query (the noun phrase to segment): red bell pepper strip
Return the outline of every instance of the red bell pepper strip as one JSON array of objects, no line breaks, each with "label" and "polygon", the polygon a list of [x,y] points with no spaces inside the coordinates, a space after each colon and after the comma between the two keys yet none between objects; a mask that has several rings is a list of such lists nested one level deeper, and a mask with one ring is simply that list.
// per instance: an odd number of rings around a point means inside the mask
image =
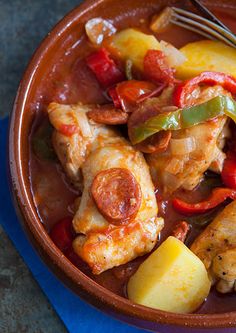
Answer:
[{"label": "red bell pepper strip", "polygon": [[211,85],[209,86],[216,85],[220,85],[226,90],[233,94],[236,94],[236,79],[232,76],[224,73],[207,71],[208,72],[203,72],[199,75],[191,79],[179,84],[176,88],[174,93],[173,96],[174,105],[178,106],[180,108],[184,108],[187,104],[187,99],[191,94],[197,87],[198,85],[202,84]]},{"label": "red bell pepper strip", "polygon": [[78,126],[69,124],[67,125],[68,124],[63,124],[59,127],[58,131],[64,135],[67,136],[71,136],[76,133],[78,132]]},{"label": "red bell pepper strip", "polygon": [[225,159],[222,172],[221,175],[222,180],[225,185],[230,188],[236,190],[236,156],[230,156]]},{"label": "red bell pepper strip", "polygon": [[224,202],[227,198],[231,198],[232,200],[236,200],[236,191],[228,188],[215,188],[207,200],[197,203],[188,203],[180,199],[176,198],[173,199],[172,204],[175,210],[184,215],[189,216],[196,214],[204,213],[205,212],[215,207]]},{"label": "red bell pepper strip", "polygon": [[92,70],[100,84],[105,88],[107,88],[115,84],[124,80],[125,80],[125,76],[115,63],[113,59],[110,58],[110,54],[108,52],[105,48],[102,48],[97,51],[91,54],[86,58],[86,62],[89,68]]},{"label": "red bell pepper strip", "polygon": [[121,106],[124,112],[132,112],[132,106],[136,105],[136,104],[141,96],[142,97],[146,95],[150,95],[156,88],[156,86],[152,83],[147,81],[143,81],[129,80],[130,81],[125,81],[118,84],[116,87],[117,94],[121,103]]},{"label": "red bell pepper strip", "polygon": [[111,87],[113,88],[108,89],[108,94],[111,98],[115,107],[116,108],[121,109],[121,102],[116,90],[116,87]]},{"label": "red bell pepper strip", "polygon": [[157,86],[150,82],[147,81],[129,80],[116,84],[118,85],[114,88],[109,89],[109,93],[113,100],[115,107],[121,108],[126,112],[132,112],[132,107],[150,97],[158,95],[162,92],[166,85]]},{"label": "red bell pepper strip", "polygon": [[165,83],[168,84],[172,83],[175,81],[174,74],[174,70],[170,67],[168,63],[165,55],[162,51],[158,50],[148,50],[144,58],[144,64],[143,62],[144,70],[144,76],[151,81],[157,84]]},{"label": "red bell pepper strip", "polygon": [[75,232],[73,231],[72,224],[72,218],[70,217],[66,217],[58,222],[54,225],[50,232],[50,236],[53,241],[59,249],[63,252],[64,252],[69,248],[70,248],[75,237]]}]

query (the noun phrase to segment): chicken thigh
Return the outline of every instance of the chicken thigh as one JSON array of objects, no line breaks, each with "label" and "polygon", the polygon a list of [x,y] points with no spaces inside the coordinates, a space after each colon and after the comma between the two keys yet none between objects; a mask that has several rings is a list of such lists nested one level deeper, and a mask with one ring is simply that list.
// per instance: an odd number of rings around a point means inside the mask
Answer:
[{"label": "chicken thigh", "polygon": [[[226,156],[222,150],[224,147],[225,139],[230,136],[230,132],[228,128],[227,116],[223,116],[201,124],[182,130],[172,131],[172,138],[166,151],[161,153],[153,153],[147,155],[147,161],[150,167],[153,182],[163,186],[165,192],[171,193],[179,188],[190,190],[194,189],[202,179],[204,172],[208,169],[220,173],[223,167],[223,163]],[[200,104],[210,99],[219,95],[231,95],[220,86],[214,86],[201,89],[199,87],[194,91],[193,96],[190,95],[188,100],[189,104],[187,106]]]},{"label": "chicken thigh", "polygon": [[234,201],[224,208],[224,209],[207,227],[193,243],[191,249],[203,262],[208,271],[213,283],[216,283],[216,287],[218,291],[224,293],[232,291],[235,287],[236,275],[236,201]]},{"label": "chicken thigh", "polygon": [[[78,129],[70,136],[61,133],[61,127],[57,127],[49,114],[50,120],[55,128],[53,136],[53,144],[57,154],[65,170],[72,181],[77,181],[81,176],[76,177],[82,170],[83,192],[80,203],[73,220],[73,226],[78,235],[73,244],[74,250],[82,259],[88,263],[94,274],[99,274],[108,269],[125,263],[152,250],[157,241],[158,235],[163,226],[163,219],[157,217],[157,206],[154,189],[147,164],[142,154],[131,146],[119,133],[106,126],[97,124],[86,117],[86,107],[80,105],[76,106],[65,106],[56,104],[62,113],[57,112],[63,122],[63,116],[69,113],[78,115],[82,111],[84,122],[86,119],[86,134],[81,129],[80,121],[76,122]],[[113,203],[122,191],[129,200],[128,204],[131,209],[138,199],[140,201],[134,216],[126,221],[121,220],[117,224],[105,217],[91,191],[95,178],[102,172],[106,171],[109,175],[114,170],[123,170],[130,175],[139,189],[139,196],[133,198],[131,194],[131,187],[124,183],[123,190],[119,186],[119,182],[114,184],[109,195],[107,196],[107,200]],[[121,211],[125,209],[122,202],[117,202],[117,206]],[[61,137],[66,144],[60,145]],[[77,171],[70,176],[71,169]],[[68,162],[73,164],[68,170]],[[49,112],[51,112],[52,106],[49,104]],[[67,125],[71,124],[67,118]],[[53,108],[57,108],[55,102]]]},{"label": "chicken thigh", "polygon": [[[172,138],[166,151],[162,153],[158,153],[148,154],[146,158],[150,168],[152,177],[155,183],[161,184],[166,192],[172,192],[181,187],[187,190],[193,190],[199,183],[202,180],[204,172],[215,163],[218,165],[220,164],[219,168],[222,168],[225,155],[220,149],[218,145],[219,139],[226,123],[226,117],[219,117],[219,118],[205,123],[194,126],[184,130],[174,131],[172,133]],[[186,153],[182,152],[178,146],[182,144],[187,145],[186,149]]]}]

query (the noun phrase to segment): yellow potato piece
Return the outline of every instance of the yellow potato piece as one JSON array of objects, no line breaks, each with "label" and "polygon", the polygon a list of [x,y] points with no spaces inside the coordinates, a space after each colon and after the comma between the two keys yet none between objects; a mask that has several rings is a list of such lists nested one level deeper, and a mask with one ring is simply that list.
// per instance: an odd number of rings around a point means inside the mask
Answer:
[{"label": "yellow potato piece", "polygon": [[140,266],[134,275],[130,279],[128,283],[128,295],[129,299],[137,303],[150,307],[167,311],[179,313],[190,313],[197,309],[203,302],[209,293],[211,284],[204,265],[198,257],[192,252],[180,241],[174,237],[170,236],[167,240],[162,243]]},{"label": "yellow potato piece", "polygon": [[114,53],[123,60],[128,60],[128,59],[132,61],[134,66],[141,70],[143,69],[143,61],[144,57],[148,50],[152,49],[155,50],[160,50],[160,45],[156,38],[152,35],[148,35],[139,31],[134,29],[129,28],[119,32],[111,37],[106,47],[110,50],[110,52]]},{"label": "yellow potato piece", "polygon": [[215,71],[227,73],[232,75],[236,77],[236,49],[217,41],[206,40],[202,40],[197,42],[189,43],[179,50],[186,56],[187,60],[177,68],[177,77],[181,79],[187,79],[195,76],[199,74],[204,71]]}]

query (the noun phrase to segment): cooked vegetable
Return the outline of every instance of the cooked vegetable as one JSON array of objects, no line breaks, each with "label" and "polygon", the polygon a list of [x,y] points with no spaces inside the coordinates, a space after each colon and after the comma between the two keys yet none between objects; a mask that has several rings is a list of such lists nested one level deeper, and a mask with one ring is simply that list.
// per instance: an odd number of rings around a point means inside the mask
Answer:
[{"label": "cooked vegetable", "polygon": [[127,60],[126,61],[125,66],[125,70],[126,78],[129,80],[133,80],[132,69],[133,64],[131,60],[129,59]]},{"label": "cooked vegetable", "polygon": [[152,83],[147,81],[130,80],[119,83],[116,87],[113,87],[108,90],[108,93],[112,99],[113,103],[116,108],[122,108],[126,112],[131,112],[135,110],[137,105],[138,104],[143,102],[151,97],[158,96],[161,94],[165,87],[165,83],[157,86]]},{"label": "cooked vegetable", "polygon": [[231,156],[227,158],[226,158],[224,162],[223,169],[221,175],[223,181],[226,186],[235,190],[236,190],[236,157],[232,156]]},{"label": "cooked vegetable", "polygon": [[117,93],[116,87],[112,87],[108,89],[108,95],[112,100],[115,107],[119,109],[121,108],[121,102]]},{"label": "cooked vegetable", "polygon": [[129,299],[137,303],[162,310],[179,313],[189,313],[197,309],[204,301],[210,290],[210,282],[205,268],[201,260],[180,241],[174,237],[170,236],[167,240],[162,243],[139,267],[138,269],[130,279],[128,283],[128,295]]},{"label": "cooked vegetable", "polygon": [[213,71],[218,71],[226,73],[236,77],[236,49],[225,44],[217,41],[205,40],[194,42],[186,45],[179,50],[185,55],[187,59],[184,63],[177,68],[176,74],[178,78],[183,79],[188,79],[195,76],[200,74],[201,72],[210,70]]},{"label": "cooked vegetable", "polygon": [[102,19],[103,18],[93,18],[86,23],[85,26],[86,33],[89,39],[92,43],[96,45],[100,45],[104,40],[106,38],[116,33],[116,29],[112,24],[110,21]]},{"label": "cooked vegetable", "polygon": [[165,83],[167,85],[174,82],[174,71],[170,66],[167,61],[167,59],[165,55],[162,51],[158,50],[148,50],[144,58],[143,69],[144,67],[144,74],[146,78],[153,82],[157,84]]},{"label": "cooked vegetable", "polygon": [[124,80],[125,78],[124,74],[121,71],[110,56],[108,52],[105,48],[101,48],[100,50],[91,54],[86,58],[86,62],[89,68],[93,71],[96,76],[97,79],[102,86],[106,88]]},{"label": "cooked vegetable", "polygon": [[[130,81],[125,81],[118,84],[117,83],[116,89],[117,97],[115,94],[115,99],[118,99],[120,101],[121,107],[124,111],[128,112],[132,111],[132,106],[135,106],[139,99],[140,98],[148,97],[149,96],[156,90],[156,86],[150,82],[146,81],[128,80]],[[116,103],[114,100],[114,104]]]},{"label": "cooked vegetable", "polygon": [[184,155],[188,154],[192,152],[196,149],[196,145],[195,138],[193,137],[185,137],[187,138],[177,139],[171,139],[170,141],[170,145],[171,153],[174,155]]},{"label": "cooked vegetable", "polygon": [[[128,133],[130,138],[134,137],[133,136],[133,132],[138,125],[145,123],[146,120],[159,114],[161,109],[160,106],[162,102],[160,98],[147,98],[144,102],[134,109],[129,118],[128,123]],[[137,149],[145,153],[163,152],[167,149],[171,136],[171,131],[160,131],[144,140],[136,145]]]},{"label": "cooked vegetable", "polygon": [[49,122],[46,120],[38,128],[33,136],[32,141],[32,147],[34,152],[39,159],[52,161],[56,160],[56,155],[53,149],[52,145],[51,140],[53,129]]},{"label": "cooked vegetable", "polygon": [[198,76],[194,77],[194,78],[187,81],[178,85],[174,92],[174,104],[179,107],[182,108],[188,105],[188,100],[189,98],[193,92],[198,86],[202,84],[211,85],[219,85],[223,87],[223,88],[233,94],[236,94],[236,79],[233,77],[229,75],[219,72],[203,72]]},{"label": "cooked vegetable", "polygon": [[133,175],[128,169],[122,168],[110,168],[99,172],[95,177],[92,184],[91,191],[93,197],[100,212],[107,220],[113,224],[120,225],[126,224],[136,216],[141,204],[142,194],[140,186],[136,179]]},{"label": "cooked vegetable", "polygon": [[170,7],[165,7],[161,12],[156,15],[153,16],[151,21],[150,28],[153,32],[157,33],[161,33],[166,31],[169,27],[171,24],[171,20],[173,13],[173,9]]},{"label": "cooked vegetable", "polygon": [[87,114],[88,118],[98,123],[110,125],[116,125],[123,124],[127,123],[128,119],[128,114],[119,109],[115,108],[112,104],[107,104],[109,105],[102,105],[100,108],[99,106],[95,108],[95,107],[90,111],[87,112]]},{"label": "cooked vegetable", "polygon": [[229,198],[235,201],[236,197],[236,191],[231,189],[225,188],[214,188],[209,198],[204,201],[196,203],[188,203],[178,198],[174,198],[172,202],[172,204],[175,210],[176,210],[182,214],[187,216],[191,216],[191,215],[203,213],[213,208],[214,208],[225,201],[225,200]]},{"label": "cooked vegetable", "polygon": [[58,222],[54,225],[50,232],[50,236],[59,249],[63,252],[72,246],[73,239],[75,238],[75,232],[73,231],[72,224],[72,218],[70,217],[66,217]]},{"label": "cooked vegetable", "polygon": [[160,43],[160,47],[161,51],[165,54],[167,61],[170,67],[176,68],[176,67],[181,65],[186,59],[185,55],[171,44],[161,40]]},{"label": "cooked vegetable", "polygon": [[162,130],[176,130],[188,128],[198,124],[200,124],[220,116],[226,115],[232,119],[236,122],[236,102],[231,98],[227,96],[218,96],[204,103],[198,105],[185,108],[172,112],[168,112],[159,114],[147,120],[142,124],[133,129],[130,136],[130,139],[133,144],[136,144],[144,140],[154,134]]},{"label": "cooked vegetable", "polygon": [[133,65],[138,69],[142,71],[143,69],[143,60],[148,50],[160,50],[160,45],[156,38],[152,35],[148,35],[140,31],[133,29],[129,28],[119,32],[110,38],[106,46],[108,47],[109,51],[124,61],[128,60],[128,59],[132,61]]}]

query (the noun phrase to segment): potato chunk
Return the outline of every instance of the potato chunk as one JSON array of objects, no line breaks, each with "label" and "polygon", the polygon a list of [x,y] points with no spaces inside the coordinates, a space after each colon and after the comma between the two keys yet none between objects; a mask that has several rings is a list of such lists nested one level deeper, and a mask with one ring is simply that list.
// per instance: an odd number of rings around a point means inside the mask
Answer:
[{"label": "potato chunk", "polygon": [[128,295],[129,299],[137,303],[150,307],[172,312],[181,313],[190,313],[197,309],[202,303],[209,293],[211,283],[209,279],[204,265],[198,257],[192,252],[180,241],[174,237],[170,236],[167,240],[162,243],[159,248],[152,253],[140,266],[134,275],[130,279],[128,283]]},{"label": "potato chunk", "polygon": [[120,59],[124,60],[128,60],[128,59],[132,61],[134,66],[140,70],[144,69],[143,68],[143,61],[144,57],[148,50],[152,49],[153,50],[160,50],[160,45],[156,38],[152,35],[148,35],[139,31],[134,29],[130,28],[123,30],[112,36],[110,40],[106,46],[111,52],[117,55]]},{"label": "potato chunk", "polygon": [[236,77],[236,49],[217,41],[206,40],[202,40],[185,45],[185,46],[179,50],[186,56],[187,60],[177,68],[177,77],[181,79],[187,79],[195,76],[199,74],[204,71],[215,71],[227,73],[232,75]]}]

